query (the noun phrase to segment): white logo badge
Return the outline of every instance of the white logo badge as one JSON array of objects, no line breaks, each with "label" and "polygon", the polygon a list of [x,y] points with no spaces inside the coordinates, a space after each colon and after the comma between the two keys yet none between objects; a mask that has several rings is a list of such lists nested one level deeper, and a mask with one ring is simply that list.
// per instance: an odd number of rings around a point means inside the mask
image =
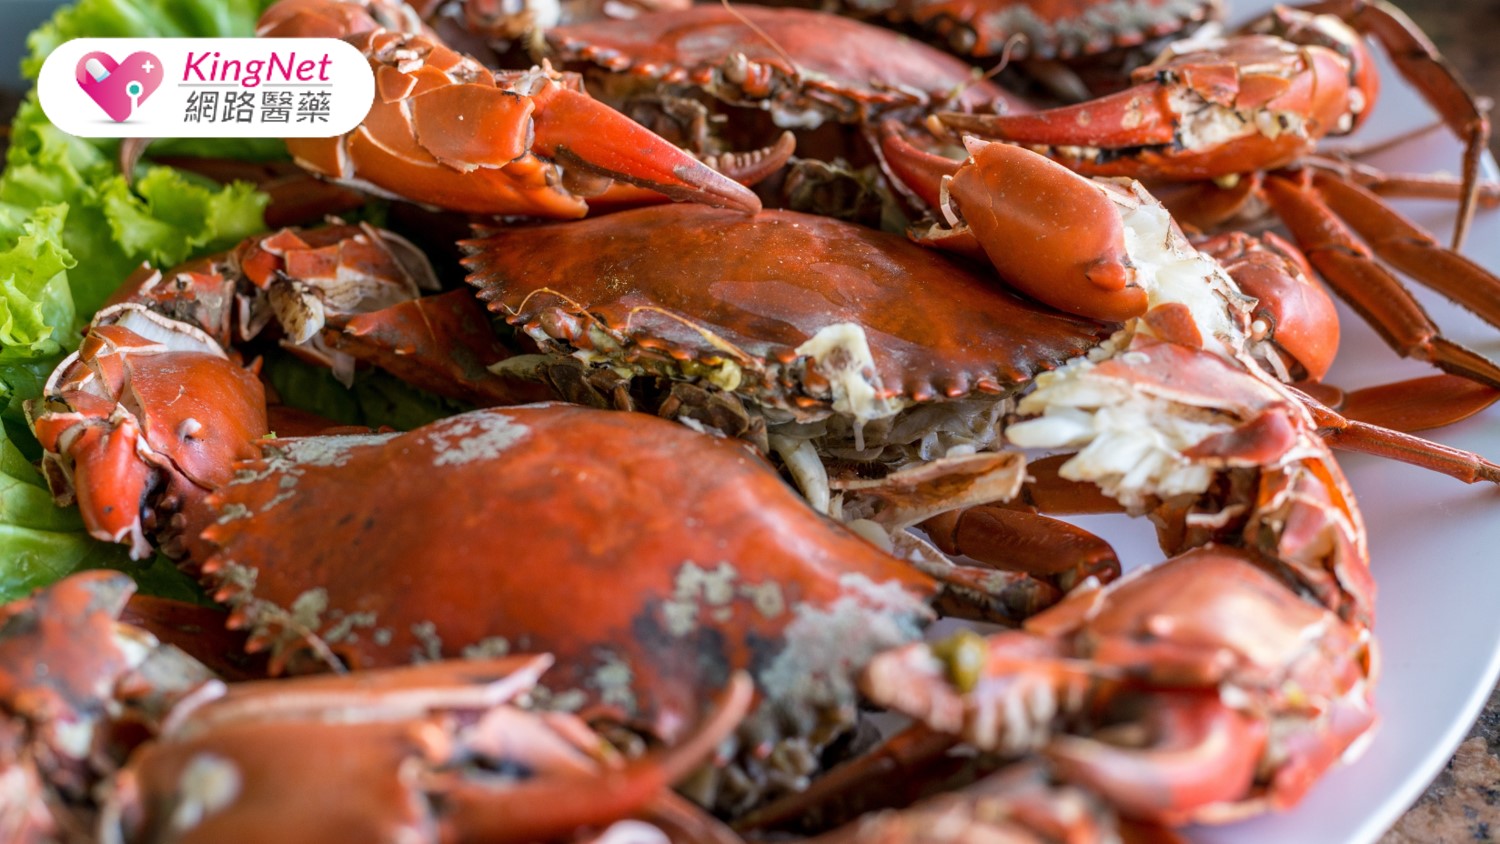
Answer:
[{"label": "white logo badge", "polygon": [[47,56],[38,79],[39,102],[48,119],[65,132],[82,137],[329,137],[347,134],[365,118],[374,99],[374,78],[367,59],[352,45],[333,38],[86,38],[67,41]]}]

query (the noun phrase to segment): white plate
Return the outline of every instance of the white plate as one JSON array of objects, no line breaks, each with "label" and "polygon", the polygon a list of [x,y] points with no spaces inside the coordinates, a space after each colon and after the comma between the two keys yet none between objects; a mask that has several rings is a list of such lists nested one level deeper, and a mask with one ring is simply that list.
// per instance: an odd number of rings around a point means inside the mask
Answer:
[{"label": "white plate", "polygon": [[[1465,735],[1500,674],[1500,615],[1494,602],[1500,594],[1500,494],[1489,485],[1472,486],[1429,472],[1360,455],[1340,456],[1368,525],[1374,572],[1379,585],[1376,631],[1383,656],[1383,671],[1375,696],[1382,723],[1363,757],[1328,774],[1292,812],[1222,827],[1191,829],[1188,837],[1195,844],[1365,844],[1376,841],[1422,793]],[[1329,381],[1350,388],[1435,373],[1425,365],[1399,359],[1352,312],[1341,306],[1342,345]],[[1387,68],[1382,94],[1360,140],[1379,140],[1431,121],[1436,116]],[[1461,146],[1443,131],[1368,159],[1389,172],[1458,172]],[[1500,361],[1500,333],[1436,296],[1418,288],[1417,295],[1448,337]],[[1161,558],[1150,526],[1097,517],[1079,521],[1113,541],[1128,567]],[[1500,406],[1428,437],[1495,458],[1500,457]],[[1500,270],[1500,211],[1480,211],[1464,252],[1492,270]],[[1447,243],[1455,208],[1447,203],[1405,201],[1396,207]],[[1271,7],[1269,0],[1233,0],[1234,17],[1239,20]]]}]

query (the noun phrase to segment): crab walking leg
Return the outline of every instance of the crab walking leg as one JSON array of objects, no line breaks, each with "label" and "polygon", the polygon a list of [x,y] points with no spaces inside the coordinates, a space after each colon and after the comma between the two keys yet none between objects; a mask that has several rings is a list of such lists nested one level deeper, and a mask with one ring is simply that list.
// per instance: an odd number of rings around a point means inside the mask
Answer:
[{"label": "crab walking leg", "polygon": [[405,382],[433,394],[457,399],[482,407],[524,403],[546,398],[538,385],[499,375],[489,368],[511,356],[490,326],[487,312],[469,290],[460,290],[408,300],[378,310],[340,316],[323,329],[321,337],[328,348],[376,366]]},{"label": "crab walking leg", "polygon": [[[1345,393],[1335,390],[1332,396],[1315,395],[1326,405],[1349,419],[1407,433],[1442,427],[1469,418],[1500,400],[1500,390],[1459,376],[1440,374],[1365,388]],[[1310,385],[1298,385],[1306,391]]]},{"label": "crab walking leg", "polygon": [[1373,255],[1305,182],[1279,175],[1266,179],[1265,195],[1298,241],[1298,245],[1329,285],[1380,333],[1389,346],[1403,356],[1430,362],[1444,371],[1469,377],[1491,386],[1500,387],[1500,366],[1440,335],[1438,327],[1392,273],[1376,262]]},{"label": "crab walking leg", "polygon": [[1489,142],[1491,127],[1487,112],[1456,71],[1440,54],[1432,42],[1409,17],[1393,4],[1378,0],[1325,0],[1307,5],[1303,10],[1315,14],[1330,14],[1345,20],[1358,31],[1374,38],[1392,59],[1397,71],[1423,95],[1425,100],[1440,114],[1444,122],[1464,144],[1462,198],[1452,243],[1453,250],[1461,249],[1476,209],[1482,156]]},{"label": "crab walking leg", "polygon": [[1474,313],[1492,325],[1500,328],[1500,279],[1470,259],[1441,245],[1427,232],[1389,207],[1364,188],[1341,180],[1322,170],[1312,170],[1311,185],[1325,205],[1365,240],[1376,255],[1397,269]]},{"label": "crab walking leg", "polygon": [[1351,419],[1308,397],[1306,403],[1318,425],[1318,433],[1331,447],[1384,457],[1436,471],[1470,484],[1484,481],[1500,483],[1500,466],[1474,453],[1453,448],[1399,431]]},{"label": "crab walking leg", "polygon": [[[1350,159],[1364,153],[1358,150],[1351,153],[1321,154],[1309,157],[1305,163],[1328,171],[1381,197],[1458,201],[1462,199],[1466,186],[1461,179],[1443,174],[1393,173]],[[1476,208],[1488,210],[1500,207],[1500,182],[1481,178],[1476,187]]]},{"label": "crab walking leg", "polygon": [[922,526],[936,546],[949,555],[964,555],[1001,570],[1023,572],[1030,576],[1055,578],[1058,588],[1065,593],[1087,578],[1096,577],[1106,582],[1119,576],[1121,570],[1118,556],[1107,542],[1087,531],[1049,516],[1001,505],[980,505],[950,512],[925,521]]}]

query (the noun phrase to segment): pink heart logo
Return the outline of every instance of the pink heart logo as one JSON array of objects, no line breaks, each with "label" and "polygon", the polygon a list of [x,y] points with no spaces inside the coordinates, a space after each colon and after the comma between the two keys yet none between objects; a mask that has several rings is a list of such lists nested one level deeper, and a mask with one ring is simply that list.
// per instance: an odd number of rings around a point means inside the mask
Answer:
[{"label": "pink heart logo", "polygon": [[133,53],[121,62],[117,62],[107,53],[96,51],[83,56],[78,62],[75,73],[77,83],[105,112],[114,121],[123,122],[131,116],[134,110],[159,87],[165,76],[160,60],[149,52]]}]

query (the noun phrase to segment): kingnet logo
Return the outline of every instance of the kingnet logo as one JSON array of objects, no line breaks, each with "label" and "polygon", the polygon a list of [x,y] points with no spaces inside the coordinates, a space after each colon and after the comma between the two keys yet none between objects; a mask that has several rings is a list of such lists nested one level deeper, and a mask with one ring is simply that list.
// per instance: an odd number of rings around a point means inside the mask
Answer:
[{"label": "kingnet logo", "polygon": [[49,120],[66,132],[82,137],[332,137],[350,132],[366,117],[374,97],[374,77],[368,61],[353,45],[331,38],[266,39],[249,38],[189,39],[75,39],[62,44],[45,59],[38,81],[38,99]]},{"label": "kingnet logo", "polygon": [[78,61],[75,74],[78,85],[113,121],[122,122],[128,120],[141,103],[160,87],[164,74],[160,59],[151,52],[138,52],[130,54],[123,62],[118,62],[106,52],[94,50]]}]

